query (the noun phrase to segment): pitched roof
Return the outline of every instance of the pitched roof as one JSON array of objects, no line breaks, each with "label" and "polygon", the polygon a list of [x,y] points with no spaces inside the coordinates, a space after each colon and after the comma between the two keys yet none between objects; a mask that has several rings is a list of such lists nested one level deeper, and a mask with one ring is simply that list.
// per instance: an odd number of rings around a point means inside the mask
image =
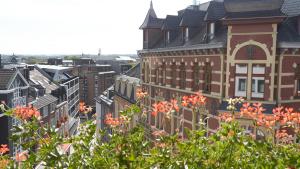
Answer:
[{"label": "pitched roof", "polygon": [[34,69],[30,71],[29,76],[30,74],[30,80],[31,84],[38,85],[39,85],[46,89],[46,93],[52,93],[50,92],[59,88],[59,86],[52,81],[41,72],[42,70],[35,68]]},{"label": "pitched roof", "polygon": [[283,4],[281,9],[283,13],[290,17],[293,16],[299,16],[300,14],[300,1],[298,0],[285,0]]},{"label": "pitched roof", "polygon": [[182,18],[178,16],[168,15],[167,14],[166,20],[165,18],[164,23],[162,27],[163,30],[171,30],[178,29],[181,19]]},{"label": "pitched roof", "polygon": [[226,17],[224,18],[229,19],[236,19],[253,18],[269,17],[286,16],[278,9],[274,10],[260,11],[256,11],[240,12],[228,12],[226,13]]},{"label": "pitched roof", "polygon": [[12,79],[16,72],[16,70],[4,69],[0,69],[0,90],[7,90],[8,85],[11,80]]},{"label": "pitched roof", "polygon": [[300,42],[300,36],[296,28],[297,20],[294,18],[289,18],[280,24],[278,28],[278,35],[277,37],[279,42]]},{"label": "pitched roof", "polygon": [[151,2],[150,7],[143,23],[140,27],[140,29],[151,28],[161,28],[163,23],[163,19],[161,19],[157,18],[155,11],[154,12],[152,1]]},{"label": "pitched roof", "polygon": [[224,4],[226,12],[234,13],[237,12],[242,12],[259,11],[266,11],[277,10],[281,8],[283,1],[284,0],[224,0]]},{"label": "pitched roof", "polygon": [[222,2],[215,1],[211,1],[209,4],[204,20],[207,21],[215,21],[221,19],[225,16],[225,10],[224,3]]},{"label": "pitched roof", "polygon": [[38,109],[42,108],[48,105],[57,101],[59,99],[51,95],[45,95],[45,96],[38,98],[33,104],[34,107]]},{"label": "pitched roof", "polygon": [[205,11],[201,11],[197,10],[186,9],[182,15],[182,19],[180,23],[180,26],[183,27],[198,27],[203,23],[205,15],[206,14]]}]

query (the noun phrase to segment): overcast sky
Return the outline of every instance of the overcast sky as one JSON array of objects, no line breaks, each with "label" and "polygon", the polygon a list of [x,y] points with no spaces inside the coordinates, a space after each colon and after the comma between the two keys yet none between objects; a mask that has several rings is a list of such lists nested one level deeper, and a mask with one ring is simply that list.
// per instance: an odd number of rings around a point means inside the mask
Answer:
[{"label": "overcast sky", "polygon": [[[138,29],[144,19],[149,8],[150,0],[0,0],[0,53],[3,54],[56,54],[79,54],[84,53],[97,54],[100,47],[102,51],[102,54],[123,53],[131,54],[142,48],[142,31]],[[154,8],[158,17],[164,17],[168,14],[176,14],[178,10],[182,9],[193,3],[193,0],[153,0]],[[201,0],[202,3],[208,0]]]}]

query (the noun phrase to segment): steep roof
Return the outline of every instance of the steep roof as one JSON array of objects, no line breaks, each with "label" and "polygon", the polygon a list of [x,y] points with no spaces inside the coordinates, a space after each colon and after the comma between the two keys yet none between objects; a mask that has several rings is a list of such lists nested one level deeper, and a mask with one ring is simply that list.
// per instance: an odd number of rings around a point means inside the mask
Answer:
[{"label": "steep roof", "polygon": [[162,27],[163,30],[173,30],[178,29],[181,19],[182,18],[178,16],[168,15],[167,14],[166,20],[165,18],[164,23]]},{"label": "steep roof", "polygon": [[300,1],[298,0],[285,0],[282,6],[281,11],[285,14],[290,17],[295,16],[299,16],[300,14]]},{"label": "steep roof", "polygon": [[11,80],[15,74],[16,72],[16,70],[2,69],[0,69],[0,78],[1,76],[0,85],[0,90],[7,90],[8,85]]},{"label": "steep roof", "polygon": [[278,28],[278,41],[281,42],[300,42],[300,36],[296,28],[297,28],[296,23],[297,25],[297,21],[296,18],[289,18],[280,24]]},{"label": "steep roof", "polygon": [[253,18],[270,17],[277,17],[286,16],[278,9],[274,10],[260,11],[255,11],[239,12],[227,12],[226,15],[226,17],[224,18],[229,19],[236,19]]},{"label": "steep roof", "polygon": [[38,109],[42,108],[52,103],[54,103],[59,99],[51,95],[46,95],[42,97],[41,97],[36,100],[37,101],[33,103],[33,106]]},{"label": "steep roof", "polygon": [[221,19],[225,16],[225,10],[224,3],[219,1],[211,1],[210,3],[209,1],[209,6],[208,6],[204,20],[207,21],[215,21]]},{"label": "steep roof", "polygon": [[277,10],[281,9],[282,3],[283,5],[283,0],[224,0],[224,4],[226,12],[234,13],[237,12],[242,12],[259,11],[268,11]]},{"label": "steep roof", "polygon": [[143,23],[140,27],[140,29],[151,28],[161,28],[161,27],[163,23],[163,19],[161,19],[157,18],[155,11],[154,12],[152,1],[151,2],[150,7]]},{"label": "steep roof", "polygon": [[201,11],[197,10],[186,9],[183,13],[182,15],[182,19],[180,23],[180,26],[183,27],[198,27],[203,23],[206,12],[205,11]]}]

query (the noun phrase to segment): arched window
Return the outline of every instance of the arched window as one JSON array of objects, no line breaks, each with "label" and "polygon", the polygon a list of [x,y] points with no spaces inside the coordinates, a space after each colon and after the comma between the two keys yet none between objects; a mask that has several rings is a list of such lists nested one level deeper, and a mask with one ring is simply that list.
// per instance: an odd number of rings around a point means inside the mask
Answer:
[{"label": "arched window", "polygon": [[194,63],[193,72],[193,89],[194,91],[198,91],[199,89],[200,72],[200,65],[199,67],[198,63]]},{"label": "arched window", "polygon": [[208,93],[212,92],[211,91],[211,87],[212,75],[212,70],[211,66],[209,62],[206,62],[204,68],[204,83],[203,92]]},{"label": "arched window", "polygon": [[166,85],[166,65],[164,62],[161,67],[161,74],[162,76],[161,81],[161,85]]},{"label": "arched window", "polygon": [[180,68],[180,87],[181,89],[185,89],[186,85],[186,76],[185,63],[181,63]]},{"label": "arched window", "polygon": [[174,62],[171,67],[171,76],[172,80],[171,81],[171,87],[174,87],[175,89],[176,85],[176,71],[177,73],[176,67],[176,63]]}]

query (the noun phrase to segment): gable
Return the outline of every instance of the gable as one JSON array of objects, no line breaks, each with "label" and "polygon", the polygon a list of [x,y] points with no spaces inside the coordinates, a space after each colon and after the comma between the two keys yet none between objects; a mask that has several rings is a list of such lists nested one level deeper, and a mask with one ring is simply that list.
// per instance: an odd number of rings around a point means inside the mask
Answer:
[{"label": "gable", "polygon": [[28,83],[23,76],[18,70],[15,75],[10,79],[10,83],[9,83],[7,88],[9,89],[13,89],[19,87],[29,87],[29,84]]}]

